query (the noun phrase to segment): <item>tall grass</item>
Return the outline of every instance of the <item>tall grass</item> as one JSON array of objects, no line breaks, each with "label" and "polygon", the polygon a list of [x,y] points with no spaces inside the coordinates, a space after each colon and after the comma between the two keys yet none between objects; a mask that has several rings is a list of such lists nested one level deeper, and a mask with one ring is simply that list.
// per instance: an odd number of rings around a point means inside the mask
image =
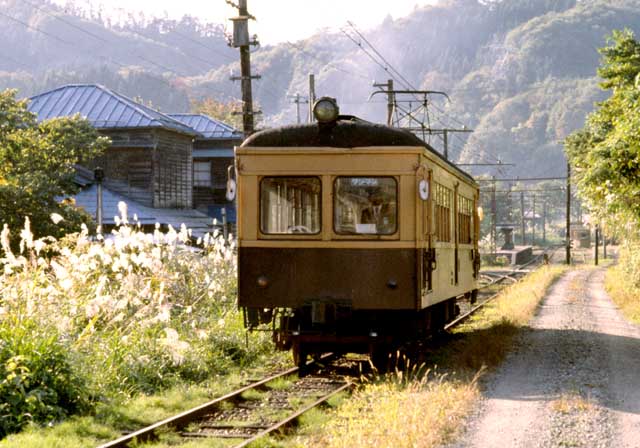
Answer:
[{"label": "tall grass", "polygon": [[235,366],[250,363],[270,345],[267,337],[261,337],[250,347],[246,347],[241,317],[235,306],[237,268],[233,240],[227,242],[219,234],[209,235],[198,241],[198,251],[188,244],[192,239],[187,228],[146,233],[127,223],[125,210],[121,225],[105,239],[93,241],[86,230],[59,240],[45,238],[34,240],[28,219],[21,231],[20,251],[14,254],[9,245],[9,230],[5,225],[0,238],[0,404],[0,436],[19,429],[31,420],[41,422],[57,421],[66,415],[88,409],[93,403],[127,398],[141,392],[150,393],[180,382],[197,382]]},{"label": "tall grass", "polygon": [[605,281],[605,286],[612,299],[626,317],[635,323],[640,323],[640,242],[631,240],[627,240],[619,249],[619,259],[618,264],[608,269]]},{"label": "tall grass", "polygon": [[565,268],[559,267],[544,267],[527,279],[504,290],[499,297],[456,331],[455,335],[446,345],[432,350],[425,364],[413,364],[405,359],[402,363],[404,367],[374,381],[355,393],[353,397],[335,410],[332,419],[311,431],[308,427],[304,433],[316,433],[310,436],[302,435],[290,442],[291,446],[344,447],[360,446],[393,447],[433,447],[452,442],[460,430],[463,421],[481,395],[478,381],[485,371],[500,364],[510,349],[514,335],[530,320],[546,290]]}]

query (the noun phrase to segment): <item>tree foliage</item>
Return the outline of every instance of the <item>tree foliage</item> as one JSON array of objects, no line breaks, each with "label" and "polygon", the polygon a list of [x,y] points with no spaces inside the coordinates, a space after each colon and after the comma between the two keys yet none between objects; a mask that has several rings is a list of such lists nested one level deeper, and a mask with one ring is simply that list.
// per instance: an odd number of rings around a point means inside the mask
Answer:
[{"label": "tree foliage", "polygon": [[584,128],[570,135],[565,142],[567,155],[574,170],[573,176],[578,185],[581,194],[588,203],[591,209],[599,218],[608,220],[612,227],[621,230],[626,230],[629,223],[640,223],[640,90],[638,84],[640,73],[640,45],[630,30],[614,31],[608,39],[607,46],[601,49],[602,62],[597,74],[602,78],[601,89],[613,91],[608,99],[598,104],[597,109],[588,116]]},{"label": "tree foliage", "polygon": [[242,111],[242,102],[239,100],[231,100],[227,102],[219,101],[213,98],[208,97],[200,100],[191,100],[191,112],[196,113],[200,113],[225,123],[237,129],[242,129],[242,115],[236,113]]},{"label": "tree foliage", "polygon": [[[108,140],[99,136],[87,121],[78,117],[60,118],[38,123],[35,115],[27,111],[27,102],[15,100],[15,91],[8,90],[0,93],[0,225],[4,224],[17,231],[23,227],[25,216],[30,218],[32,228],[36,236],[59,236],[69,231],[79,229],[79,222],[90,220],[89,216],[74,207],[70,202],[61,200],[78,191],[73,181],[75,172],[74,165],[88,162],[100,154],[107,146]],[[49,217],[54,212],[65,218],[56,225]]]}]

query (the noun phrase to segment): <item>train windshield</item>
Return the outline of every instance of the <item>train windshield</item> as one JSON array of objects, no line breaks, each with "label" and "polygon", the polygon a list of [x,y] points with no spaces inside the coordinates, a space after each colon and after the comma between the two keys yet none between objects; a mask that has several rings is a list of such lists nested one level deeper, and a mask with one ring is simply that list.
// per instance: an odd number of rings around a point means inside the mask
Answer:
[{"label": "train windshield", "polygon": [[394,177],[338,177],[334,184],[334,229],[337,234],[356,234],[389,235],[394,234],[397,229],[397,183]]},{"label": "train windshield", "polygon": [[321,180],[316,177],[264,177],[261,182],[261,213],[260,218],[262,234],[319,234],[321,226]]}]

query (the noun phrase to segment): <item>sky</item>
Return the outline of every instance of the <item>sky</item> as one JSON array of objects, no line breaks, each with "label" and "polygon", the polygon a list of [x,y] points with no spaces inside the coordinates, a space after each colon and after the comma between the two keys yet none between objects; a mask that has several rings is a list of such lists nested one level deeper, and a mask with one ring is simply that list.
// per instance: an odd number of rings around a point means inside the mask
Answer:
[{"label": "sky", "polygon": [[[435,0],[255,0],[247,0],[249,13],[256,17],[257,21],[250,21],[250,34],[257,34],[261,44],[272,44],[303,39],[312,35],[319,29],[326,28],[338,29],[350,20],[363,29],[368,29],[382,22],[387,15],[391,15],[394,19],[408,15],[415,7],[435,3]],[[123,11],[136,13],[142,11],[147,15],[173,18],[178,19],[184,15],[192,15],[204,21],[225,24],[231,31],[231,24],[227,19],[237,14],[237,10],[226,4],[225,0],[52,0],[57,4],[63,5],[71,3],[81,7],[102,7],[105,12],[116,17]]]}]

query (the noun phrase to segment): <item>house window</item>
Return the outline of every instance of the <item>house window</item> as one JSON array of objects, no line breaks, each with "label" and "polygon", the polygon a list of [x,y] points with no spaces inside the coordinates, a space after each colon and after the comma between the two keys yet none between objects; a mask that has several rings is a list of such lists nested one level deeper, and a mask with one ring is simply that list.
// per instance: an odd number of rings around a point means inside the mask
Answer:
[{"label": "house window", "polygon": [[207,161],[208,162],[194,162],[193,166],[194,174],[194,186],[205,187],[211,187],[211,162]]}]

